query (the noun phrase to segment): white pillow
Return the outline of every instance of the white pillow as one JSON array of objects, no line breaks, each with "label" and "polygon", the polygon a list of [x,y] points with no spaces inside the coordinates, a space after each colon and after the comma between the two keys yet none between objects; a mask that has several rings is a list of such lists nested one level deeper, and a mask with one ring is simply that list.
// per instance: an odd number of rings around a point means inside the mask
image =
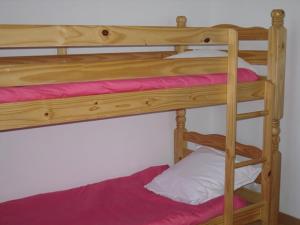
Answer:
[{"label": "white pillow", "polygon": [[[208,49],[203,49],[199,50],[200,49],[196,50],[187,51],[170,56],[166,57],[166,59],[188,58],[192,58],[211,57],[225,57],[227,56],[227,52],[218,50]],[[244,60],[242,58],[238,57],[238,68],[244,68],[249,69],[257,73],[256,69],[255,67]]]},{"label": "white pillow", "polygon": [[[220,196],[224,194],[224,189],[225,153],[206,146],[205,147],[201,146],[201,147],[156,177],[144,187],[157,194],[164,196],[173,200],[189,204],[196,205]],[[261,168],[256,166],[248,166],[246,167],[235,169],[235,184],[234,188],[236,189],[247,184],[254,182],[257,177],[261,172]]]}]

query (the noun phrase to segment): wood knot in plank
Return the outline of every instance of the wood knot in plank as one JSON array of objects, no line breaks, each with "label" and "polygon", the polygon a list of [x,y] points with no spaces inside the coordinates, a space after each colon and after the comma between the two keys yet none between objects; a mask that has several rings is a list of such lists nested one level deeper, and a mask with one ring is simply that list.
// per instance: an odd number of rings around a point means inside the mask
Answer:
[{"label": "wood knot in plank", "polygon": [[203,43],[208,43],[212,40],[208,37],[203,40],[205,42]]},{"label": "wood knot in plank", "polygon": [[53,114],[52,112],[48,110],[49,111],[45,111],[44,113],[44,117],[48,119],[51,119]]},{"label": "wood knot in plank", "polygon": [[156,100],[155,98],[149,98],[149,99],[145,101],[145,104],[148,106],[153,106],[155,104]]},{"label": "wood knot in plank", "polygon": [[102,33],[103,36],[108,36],[109,35],[109,31],[107,29],[103,29],[101,33]]}]

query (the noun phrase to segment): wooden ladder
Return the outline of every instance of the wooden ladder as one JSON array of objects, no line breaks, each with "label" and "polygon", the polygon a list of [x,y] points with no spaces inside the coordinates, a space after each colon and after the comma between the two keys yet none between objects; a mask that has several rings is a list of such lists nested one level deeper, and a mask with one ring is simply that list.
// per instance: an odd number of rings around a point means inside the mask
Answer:
[{"label": "wooden ladder", "polygon": [[[229,32],[228,55],[228,68],[227,91],[227,109],[226,116],[227,120],[226,129],[226,146],[225,169],[225,182],[224,193],[225,197],[224,220],[225,225],[234,225],[234,208],[233,204],[234,188],[234,179],[235,169],[251,165],[262,163],[262,174],[261,178],[262,190],[262,199],[264,207],[262,215],[262,224],[267,225],[269,223],[270,184],[272,149],[272,127],[274,86],[270,81],[266,81],[265,85],[264,104],[264,110],[252,112],[237,114],[237,58],[238,44],[237,37],[235,32]],[[247,119],[257,118],[258,117],[264,117],[263,146],[261,158],[253,159],[237,163],[235,163],[235,159],[236,127],[237,121]]]}]

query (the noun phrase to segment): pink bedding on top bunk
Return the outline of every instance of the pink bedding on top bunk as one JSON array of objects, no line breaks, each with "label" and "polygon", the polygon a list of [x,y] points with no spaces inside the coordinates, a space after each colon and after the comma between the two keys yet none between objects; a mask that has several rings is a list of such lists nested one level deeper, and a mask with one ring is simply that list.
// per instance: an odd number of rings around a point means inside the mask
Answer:
[{"label": "pink bedding on top bunk", "polygon": [[[226,83],[227,75],[223,73],[216,73],[218,74],[174,76],[165,77],[145,78],[125,80],[102,81],[78,83],[41,85],[20,87],[12,87],[0,88],[0,103],[4,103],[26,101],[63,98],[70,97],[103,94],[137,91],[173,88],[177,88],[197,86],[201,86]],[[238,82],[250,82],[258,79],[257,73],[245,68],[238,68]]]},{"label": "pink bedding on top bunk", "polygon": [[[144,188],[144,185],[149,182],[156,176],[169,167],[165,166],[156,166],[144,170],[130,176],[113,179],[94,184],[68,190],[38,195],[22,199],[5,202],[0,204],[0,225],[172,225],[195,225],[222,214],[223,210],[223,196],[199,205],[189,205],[173,201],[164,197],[155,194]],[[234,203],[236,208],[240,208],[246,205],[245,201],[235,196]]]}]

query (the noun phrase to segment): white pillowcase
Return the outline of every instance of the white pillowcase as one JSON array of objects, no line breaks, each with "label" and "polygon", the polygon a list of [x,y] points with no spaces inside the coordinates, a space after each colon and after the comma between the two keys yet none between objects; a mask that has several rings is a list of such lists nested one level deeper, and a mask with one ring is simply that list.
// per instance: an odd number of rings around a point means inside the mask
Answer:
[{"label": "white pillowcase", "polygon": [[[195,205],[211,200],[224,194],[225,164],[225,153],[206,146],[200,146],[198,149],[156,177],[144,187],[155,193],[179,202]],[[235,183],[234,188],[236,189],[250,183],[254,182],[258,175],[260,174],[261,170],[260,166],[248,166],[246,167],[235,169]]]},{"label": "white pillowcase", "polygon": [[[218,50],[208,49],[202,49],[200,50],[195,50],[187,51],[170,56],[166,57],[166,59],[189,58],[193,58],[210,57],[227,57],[227,52]],[[238,57],[238,68],[244,68],[249,69],[257,73],[256,69],[255,67],[244,60],[242,58]]]}]

